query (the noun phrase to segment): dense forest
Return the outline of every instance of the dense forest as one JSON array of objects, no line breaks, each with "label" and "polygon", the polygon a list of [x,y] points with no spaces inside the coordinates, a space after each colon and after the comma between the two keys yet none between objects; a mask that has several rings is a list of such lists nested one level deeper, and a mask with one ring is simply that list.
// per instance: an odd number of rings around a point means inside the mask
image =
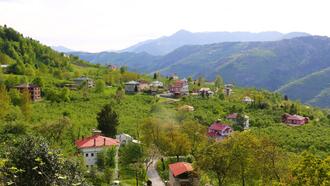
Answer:
[{"label": "dense forest", "polygon": [[[103,150],[98,156],[97,166],[87,170],[75,144],[75,140],[92,135],[92,129],[96,128],[101,129],[104,134],[111,137],[115,134],[125,133],[129,134],[142,143],[124,145],[119,150],[119,178],[122,185],[144,184],[148,179],[146,173],[150,166],[150,160],[157,160],[157,169],[163,180],[168,180],[168,163],[183,161],[191,162],[201,184],[224,185],[330,185],[330,111],[304,105],[278,93],[252,88],[233,87],[233,94],[228,96],[223,93],[224,85],[222,78],[218,75],[214,82],[207,82],[202,78],[188,78],[190,93],[196,92],[202,87],[208,87],[216,93],[212,96],[189,95],[176,99],[172,99],[151,95],[148,91],[135,94],[124,94],[124,83],[131,80],[141,80],[150,82],[156,80],[163,81],[166,89],[174,80],[156,73],[152,76],[129,72],[126,67],[111,70],[104,66],[90,64],[77,58],[58,53],[30,38],[25,38],[11,28],[1,27],[0,35],[1,63],[10,65],[0,71],[0,185],[109,185],[113,180],[115,170],[114,149]],[[219,143],[207,137],[207,127],[218,119],[232,127],[235,132]],[[291,127],[281,122],[283,113],[297,114],[311,118],[309,123],[298,127]],[[34,102],[27,91],[19,92],[13,87],[22,83],[36,84],[41,87],[42,99]],[[247,115],[250,119],[250,128],[244,131],[242,126],[227,119],[226,115],[237,112],[240,116]],[[71,84],[73,79],[81,76],[89,77],[95,81],[95,87],[89,88],[85,83],[73,89],[65,85]],[[241,101],[247,95],[255,100],[251,105]],[[180,109],[185,104],[194,107],[194,112]]]}]

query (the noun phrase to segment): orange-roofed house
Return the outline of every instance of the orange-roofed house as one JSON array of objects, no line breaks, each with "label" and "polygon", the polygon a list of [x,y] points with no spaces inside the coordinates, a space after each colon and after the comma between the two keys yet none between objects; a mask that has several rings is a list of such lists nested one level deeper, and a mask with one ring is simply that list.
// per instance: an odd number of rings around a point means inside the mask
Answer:
[{"label": "orange-roofed house", "polygon": [[195,173],[191,164],[186,162],[176,162],[178,163],[169,164],[169,180],[168,185],[171,186],[198,186],[199,184],[199,182],[197,174]]},{"label": "orange-roofed house", "polygon": [[92,136],[78,140],[75,141],[75,144],[84,157],[85,163],[87,167],[92,167],[96,164],[97,158],[97,153],[101,151],[106,148],[116,147],[119,145],[119,141],[115,139],[103,136],[102,136],[100,131],[96,130],[93,131],[93,136]]}]

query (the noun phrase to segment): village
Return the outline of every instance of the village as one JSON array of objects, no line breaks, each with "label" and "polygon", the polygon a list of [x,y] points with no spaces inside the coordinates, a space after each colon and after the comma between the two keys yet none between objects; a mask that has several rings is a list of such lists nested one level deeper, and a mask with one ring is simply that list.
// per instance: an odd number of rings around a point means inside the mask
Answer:
[{"label": "village", "polygon": [[[150,82],[143,80],[129,81],[124,84],[124,90],[126,95],[143,94],[149,94],[150,96],[161,97],[168,100],[173,100],[177,101],[187,96],[194,96],[202,99],[206,99],[215,95],[220,91],[224,96],[229,97],[235,94],[235,89],[233,84],[225,84],[222,89],[217,88],[212,90],[207,86],[191,91],[189,89],[189,84],[195,85],[197,80],[190,82],[186,79],[180,79],[175,75],[170,77],[170,84],[166,86],[163,82],[156,80]],[[92,135],[75,141],[75,145],[83,158],[87,169],[92,169],[96,164],[98,160],[98,153],[107,148],[116,148],[116,166],[113,180],[113,185],[120,185],[120,178],[118,174],[118,152],[121,147],[131,143],[140,144],[141,142],[135,139],[130,135],[125,133],[117,134],[115,138],[108,137],[104,136],[101,130],[93,129]],[[199,185],[198,175],[194,170],[192,165],[188,162],[176,162],[169,165],[169,178],[163,183],[157,172],[155,167],[149,168],[147,174],[149,178],[147,185],[156,185],[181,186],[190,185],[195,186]],[[221,141],[229,137],[235,131],[234,128],[240,131],[244,131],[249,130],[250,126],[249,121],[249,116],[242,113],[233,112],[228,114],[226,117],[218,119],[210,124],[205,134],[209,140],[221,143]],[[309,122],[309,118],[300,115],[284,113],[280,121],[289,126],[301,126]],[[39,101],[42,99],[41,94],[41,88],[33,84],[22,84],[12,87],[21,92],[27,89],[33,101]],[[72,83],[63,85],[73,90],[80,86],[84,86],[91,89],[95,86],[95,82],[90,78],[83,76],[78,78],[73,79]],[[184,112],[194,112],[195,108],[190,105],[181,105],[177,109]],[[252,104],[255,100],[246,95],[240,99],[243,104]],[[152,161],[159,161],[159,159],[149,160]],[[153,162],[150,163],[155,166]]]}]

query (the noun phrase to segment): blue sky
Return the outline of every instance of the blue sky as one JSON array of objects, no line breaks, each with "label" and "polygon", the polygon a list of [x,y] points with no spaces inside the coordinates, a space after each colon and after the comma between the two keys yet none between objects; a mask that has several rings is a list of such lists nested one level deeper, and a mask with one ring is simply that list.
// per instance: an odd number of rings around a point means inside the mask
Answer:
[{"label": "blue sky", "polygon": [[212,31],[249,31],[253,32],[270,31],[279,31],[285,33],[295,31],[307,32],[316,35],[330,35],[330,27],[327,22],[330,15],[328,10],[330,3],[326,0],[220,0],[0,0],[0,25],[6,24],[16,29],[26,35],[38,40],[47,45],[62,45],[73,49],[94,52],[108,50],[119,50],[144,40],[172,34],[182,28],[193,32]]}]

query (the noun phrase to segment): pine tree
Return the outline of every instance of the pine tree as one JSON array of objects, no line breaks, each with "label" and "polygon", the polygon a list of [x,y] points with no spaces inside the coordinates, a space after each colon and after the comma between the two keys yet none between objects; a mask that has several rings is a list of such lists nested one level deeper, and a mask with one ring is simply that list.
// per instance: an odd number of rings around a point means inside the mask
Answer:
[{"label": "pine tree", "polygon": [[119,123],[117,114],[113,109],[111,104],[108,104],[103,107],[103,109],[97,115],[98,126],[97,128],[102,131],[102,133],[106,136],[113,137],[116,135],[117,131],[117,127]]}]

